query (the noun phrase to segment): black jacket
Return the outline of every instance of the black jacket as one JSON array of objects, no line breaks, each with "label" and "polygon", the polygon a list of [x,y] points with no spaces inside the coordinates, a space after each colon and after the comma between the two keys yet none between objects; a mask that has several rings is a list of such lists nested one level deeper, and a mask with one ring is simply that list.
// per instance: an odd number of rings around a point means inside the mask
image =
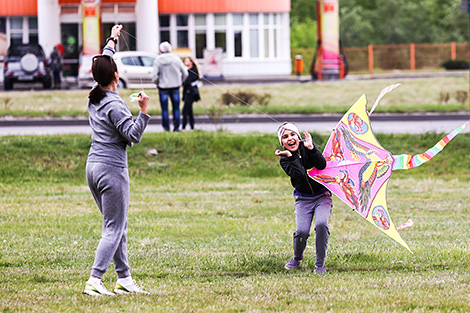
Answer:
[{"label": "black jacket", "polygon": [[187,98],[194,101],[198,101],[200,100],[200,96],[198,88],[195,82],[199,80],[199,73],[196,66],[194,65],[188,70],[189,74],[188,76],[183,83],[183,101]]},{"label": "black jacket", "polygon": [[293,153],[291,157],[281,156],[280,161],[281,166],[288,176],[290,176],[292,186],[298,191],[303,194],[314,194],[323,190],[324,186],[318,183],[308,176],[307,171],[314,167],[319,170],[326,168],[326,161],[321,152],[314,146],[313,150],[306,149],[302,140],[297,151]]}]

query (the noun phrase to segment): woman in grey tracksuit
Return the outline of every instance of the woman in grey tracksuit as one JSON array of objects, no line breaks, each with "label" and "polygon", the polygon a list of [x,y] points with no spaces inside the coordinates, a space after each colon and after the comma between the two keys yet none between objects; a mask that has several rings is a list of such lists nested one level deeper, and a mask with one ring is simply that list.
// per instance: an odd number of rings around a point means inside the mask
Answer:
[{"label": "woman in grey tracksuit", "polygon": [[129,178],[126,147],[140,142],[150,117],[147,113],[149,97],[142,91],[139,96],[139,105],[141,110],[135,122],[127,105],[119,96],[117,89],[119,78],[116,64],[113,59],[114,49],[122,26],[117,25],[112,28],[111,37],[107,39],[107,43],[103,50],[103,54],[93,57],[92,72],[95,83],[93,88],[90,92],[88,102],[89,122],[92,129],[92,142],[86,165],[86,177],[91,192],[103,217],[102,235],[97,248],[90,278],[86,283],[85,294],[94,295],[115,295],[104,287],[100,280],[113,260],[118,278],[114,292],[119,293],[137,292],[142,293],[147,293],[136,285],[131,277],[127,254],[127,217],[129,202]]}]

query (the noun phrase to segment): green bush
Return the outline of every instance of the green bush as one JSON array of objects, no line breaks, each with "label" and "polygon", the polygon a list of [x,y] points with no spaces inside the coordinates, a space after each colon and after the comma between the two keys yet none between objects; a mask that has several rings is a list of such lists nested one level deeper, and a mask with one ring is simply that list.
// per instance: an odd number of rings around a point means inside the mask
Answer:
[{"label": "green bush", "polygon": [[248,91],[240,91],[236,92],[226,92],[221,95],[221,103],[226,106],[235,105],[242,105],[242,106],[246,105],[250,106],[256,103],[262,106],[267,106],[271,99],[271,95],[267,93],[262,94],[258,94],[254,92]]},{"label": "green bush", "polygon": [[467,60],[463,60],[461,59],[459,60],[448,60],[442,63],[441,66],[445,68],[447,70],[468,70],[469,68],[469,63]]}]

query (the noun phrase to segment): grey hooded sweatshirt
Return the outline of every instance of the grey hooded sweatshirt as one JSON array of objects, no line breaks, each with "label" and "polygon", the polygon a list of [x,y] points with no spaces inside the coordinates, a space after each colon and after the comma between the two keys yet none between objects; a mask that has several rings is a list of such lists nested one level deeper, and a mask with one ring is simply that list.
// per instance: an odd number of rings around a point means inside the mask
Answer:
[{"label": "grey hooded sweatshirt", "polygon": [[[139,143],[142,137],[150,119],[150,115],[140,112],[135,122],[129,108],[116,91],[105,90],[106,96],[97,104],[93,104],[88,101],[89,123],[92,129],[92,143],[88,157],[87,162],[105,163],[110,165],[122,167],[127,167],[127,159],[126,146],[132,147],[133,143]],[[107,46],[102,53],[110,56],[114,55],[114,50]]]},{"label": "grey hooded sweatshirt", "polygon": [[169,53],[163,53],[156,58],[153,65],[153,81],[159,89],[170,89],[179,88],[188,75],[188,71],[186,67],[182,61],[179,57],[173,54]]}]

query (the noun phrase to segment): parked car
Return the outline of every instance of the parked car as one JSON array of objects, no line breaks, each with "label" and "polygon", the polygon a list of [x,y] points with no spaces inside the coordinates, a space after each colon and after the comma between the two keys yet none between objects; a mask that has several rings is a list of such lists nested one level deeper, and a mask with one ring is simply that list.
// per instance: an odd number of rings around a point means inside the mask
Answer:
[{"label": "parked car", "polygon": [[[146,88],[155,87],[155,85],[152,81],[152,77],[153,63],[156,57],[156,54],[143,51],[127,51],[125,52],[118,52],[114,54],[114,59],[117,65],[119,73],[119,80],[118,88]],[[91,72],[91,64],[92,56],[82,56],[80,61],[79,74],[78,79],[80,88],[92,86],[93,80]]]},{"label": "parked car", "polygon": [[12,90],[15,82],[30,83],[35,83],[40,82],[45,90],[51,88],[51,74],[44,51],[40,45],[36,44],[16,44],[10,46],[7,51],[7,55],[4,59],[4,90]]}]

